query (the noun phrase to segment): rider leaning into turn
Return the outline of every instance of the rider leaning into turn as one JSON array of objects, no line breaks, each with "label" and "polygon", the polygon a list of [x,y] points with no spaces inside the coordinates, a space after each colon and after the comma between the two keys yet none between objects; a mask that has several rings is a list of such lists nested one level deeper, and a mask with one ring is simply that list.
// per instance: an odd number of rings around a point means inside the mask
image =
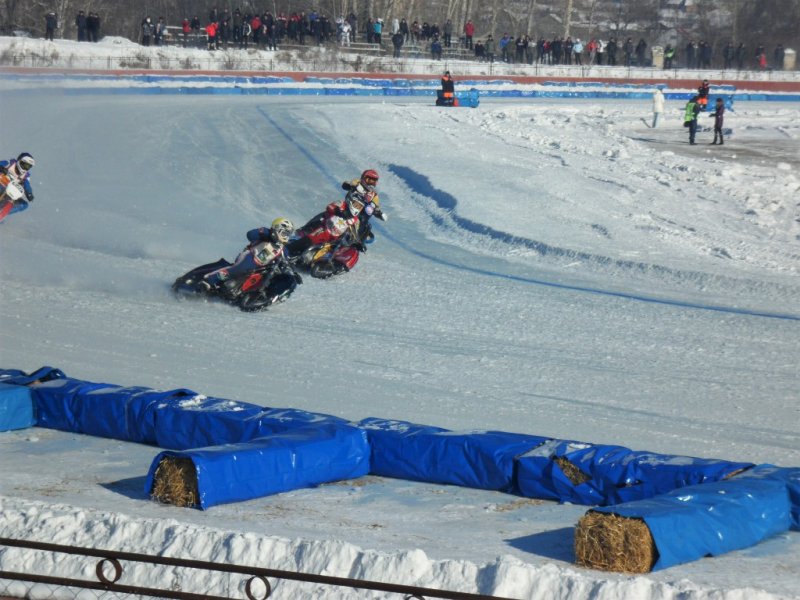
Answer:
[{"label": "rider leaning into turn", "polygon": [[374,169],[366,169],[359,179],[342,182],[342,188],[348,192],[343,200],[330,203],[323,212],[314,217],[298,230],[298,237],[287,245],[287,253],[291,256],[298,256],[312,246],[338,239],[353,225],[362,232],[370,216],[375,216],[384,221],[388,220],[385,214],[380,208],[380,200],[375,190],[379,177]]},{"label": "rider leaning into turn", "polygon": [[206,275],[200,284],[207,289],[215,287],[230,279],[234,279],[258,269],[276,260],[281,261],[282,265],[297,278],[298,276],[286,260],[284,252],[284,248],[294,231],[294,226],[291,221],[280,216],[274,220],[269,228],[263,227],[253,229],[247,232],[248,245],[238,255],[233,265],[212,272]]},{"label": "rider leaning into turn", "polygon": [[[28,152],[22,152],[16,159],[4,160],[0,161],[0,174],[6,176],[22,185],[25,195],[25,199],[21,198],[15,202],[11,203],[6,201],[0,204],[0,219],[10,212],[17,212],[25,209],[34,198],[32,186],[29,180],[31,170],[35,163],[33,157]],[[0,190],[4,197],[4,190]]]},{"label": "rider leaning into turn", "polygon": [[368,217],[373,215],[380,220],[386,221],[387,219],[380,207],[380,199],[376,191],[376,188],[379,178],[377,171],[373,169],[368,169],[363,171],[360,178],[349,181],[342,182],[342,189],[348,192],[348,196],[354,195],[365,202],[365,212]]}]

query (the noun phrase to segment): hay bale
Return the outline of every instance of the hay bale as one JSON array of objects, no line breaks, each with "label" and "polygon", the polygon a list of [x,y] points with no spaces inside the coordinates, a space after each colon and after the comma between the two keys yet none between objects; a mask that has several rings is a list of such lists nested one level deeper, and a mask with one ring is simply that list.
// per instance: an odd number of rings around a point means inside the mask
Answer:
[{"label": "hay bale", "polygon": [[592,478],[583,472],[575,465],[565,457],[561,456],[556,456],[554,461],[559,467],[567,478],[576,486],[588,481]]},{"label": "hay bale", "polygon": [[646,573],[651,571],[658,558],[658,554],[653,537],[648,527],[641,519],[621,517],[614,514],[589,511],[579,521],[575,531],[575,549],[576,563],[581,566],[602,570],[629,573]]},{"label": "hay bale", "polygon": [[191,507],[199,505],[198,483],[195,466],[191,459],[187,458],[168,456],[164,456],[157,467],[153,480],[153,485],[151,495],[153,499],[166,504],[173,504],[180,507]]}]

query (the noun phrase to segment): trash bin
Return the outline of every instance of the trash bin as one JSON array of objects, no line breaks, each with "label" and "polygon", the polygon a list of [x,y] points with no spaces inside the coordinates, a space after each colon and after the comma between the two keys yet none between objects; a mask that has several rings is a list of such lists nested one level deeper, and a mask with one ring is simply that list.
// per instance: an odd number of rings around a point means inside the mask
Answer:
[{"label": "trash bin", "polygon": [[783,70],[794,70],[796,66],[796,51],[792,49],[785,49],[784,54],[783,66]]},{"label": "trash bin", "polygon": [[664,65],[664,51],[663,47],[659,46],[654,46],[651,48],[652,56],[652,66],[657,69],[663,69]]}]

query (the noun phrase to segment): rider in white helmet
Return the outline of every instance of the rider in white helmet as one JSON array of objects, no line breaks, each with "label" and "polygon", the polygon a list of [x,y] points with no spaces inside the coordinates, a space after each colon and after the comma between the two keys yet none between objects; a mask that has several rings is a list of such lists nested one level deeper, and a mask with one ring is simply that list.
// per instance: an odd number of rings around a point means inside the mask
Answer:
[{"label": "rider in white helmet", "polygon": [[24,191],[25,198],[8,198],[5,192],[5,184],[0,179],[0,220],[12,212],[18,212],[27,208],[29,203],[33,201],[34,197],[31,184],[29,179],[31,170],[36,163],[30,153],[22,152],[16,159],[12,159],[0,161],[0,174],[7,178],[6,183],[10,180],[19,184]]},{"label": "rider in white helmet", "polygon": [[284,253],[284,247],[294,232],[294,225],[288,218],[279,217],[274,220],[269,228],[265,227],[256,228],[247,232],[248,245],[238,255],[233,265],[212,272],[206,275],[203,282],[207,288],[216,287],[225,281],[254,271],[276,260],[280,260],[294,273],[286,260]]}]

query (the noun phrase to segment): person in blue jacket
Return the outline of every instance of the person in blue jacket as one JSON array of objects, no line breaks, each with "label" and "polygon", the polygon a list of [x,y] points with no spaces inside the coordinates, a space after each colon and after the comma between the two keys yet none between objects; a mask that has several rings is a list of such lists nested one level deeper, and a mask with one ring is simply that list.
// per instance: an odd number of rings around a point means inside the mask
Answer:
[{"label": "person in blue jacket", "polygon": [[15,159],[4,160],[0,161],[0,175],[4,176],[16,181],[22,185],[25,193],[25,197],[12,202],[5,198],[5,188],[1,186],[0,193],[3,197],[0,200],[0,219],[13,212],[19,212],[26,209],[29,203],[33,201],[34,197],[32,186],[29,180],[31,170],[35,163],[34,158],[28,152],[23,152]]}]

